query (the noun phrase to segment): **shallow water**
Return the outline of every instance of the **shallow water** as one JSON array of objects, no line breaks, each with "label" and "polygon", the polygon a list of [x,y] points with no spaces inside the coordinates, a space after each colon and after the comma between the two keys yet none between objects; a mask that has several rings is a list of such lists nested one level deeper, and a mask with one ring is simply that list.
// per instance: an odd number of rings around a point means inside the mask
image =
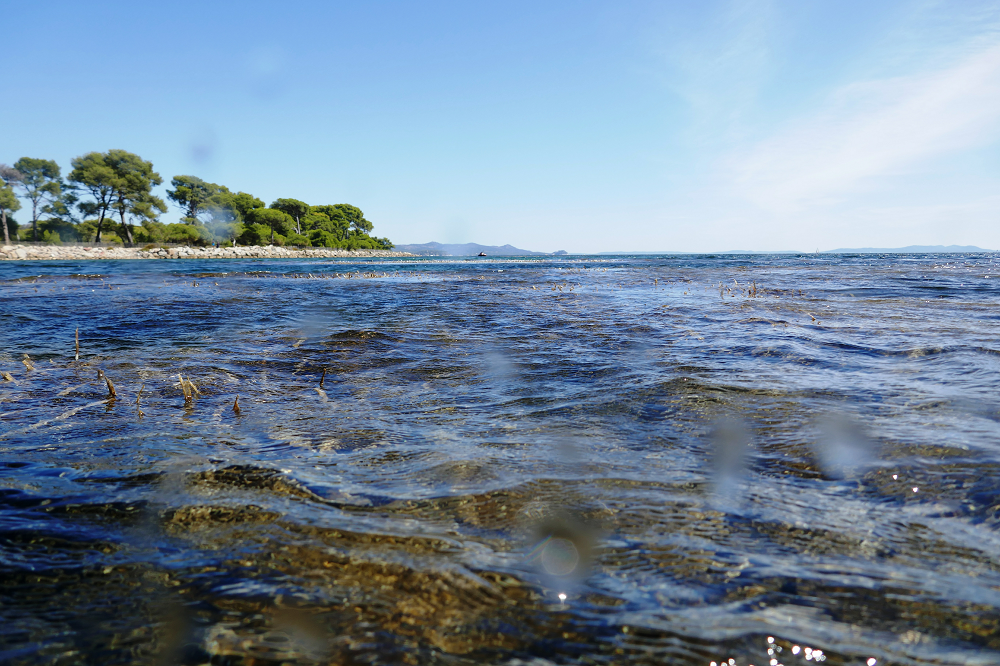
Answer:
[{"label": "shallow water", "polygon": [[[1000,664],[1000,327],[1000,267],[997,255],[715,256],[508,259],[0,262],[0,369],[12,375],[0,391],[0,663],[544,663],[803,664],[808,662],[902,664]],[[198,388],[186,401],[178,375]]]}]

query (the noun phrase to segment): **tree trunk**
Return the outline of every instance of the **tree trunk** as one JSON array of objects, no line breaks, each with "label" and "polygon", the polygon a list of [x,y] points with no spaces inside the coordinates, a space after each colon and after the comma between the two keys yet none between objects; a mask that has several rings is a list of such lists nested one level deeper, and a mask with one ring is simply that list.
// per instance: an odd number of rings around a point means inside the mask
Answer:
[{"label": "tree trunk", "polygon": [[7,218],[5,209],[0,209],[0,220],[2,220],[3,231],[4,235],[4,239],[5,245],[10,245],[9,233],[7,225]]},{"label": "tree trunk", "polygon": [[134,245],[133,237],[131,231],[129,227],[125,221],[125,215],[124,210],[120,211],[121,223],[122,228],[125,233],[125,235],[127,242],[129,248]]},{"label": "tree trunk", "polygon": [[97,230],[96,237],[94,242],[99,243],[101,242],[102,230],[103,222],[105,218],[105,209],[102,209]]},{"label": "tree trunk", "polygon": [[274,240],[274,235],[273,224],[271,227],[271,237],[270,241],[273,246]]},{"label": "tree trunk", "polygon": [[32,223],[33,241],[37,243],[38,241],[37,225],[38,211],[38,201],[33,199],[32,202]]},{"label": "tree trunk", "polygon": [[300,219],[297,215],[296,220],[296,228],[297,234],[301,235]]}]

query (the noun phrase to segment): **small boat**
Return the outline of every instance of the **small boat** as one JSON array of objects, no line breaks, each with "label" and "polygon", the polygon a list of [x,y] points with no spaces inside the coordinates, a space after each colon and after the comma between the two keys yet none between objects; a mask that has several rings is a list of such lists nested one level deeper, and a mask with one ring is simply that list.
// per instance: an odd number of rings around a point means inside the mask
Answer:
[{"label": "small boat", "polygon": [[480,252],[477,256],[481,257],[485,257],[487,256],[485,252]]}]

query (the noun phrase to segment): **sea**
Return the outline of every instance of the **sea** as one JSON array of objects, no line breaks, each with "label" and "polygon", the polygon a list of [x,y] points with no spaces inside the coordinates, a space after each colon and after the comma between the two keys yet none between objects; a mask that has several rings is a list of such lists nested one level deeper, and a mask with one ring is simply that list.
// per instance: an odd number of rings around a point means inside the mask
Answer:
[{"label": "sea", "polygon": [[0,262],[0,477],[0,664],[687,664],[703,666],[837,664],[999,664],[1000,636],[1000,254],[640,255],[540,257]]}]

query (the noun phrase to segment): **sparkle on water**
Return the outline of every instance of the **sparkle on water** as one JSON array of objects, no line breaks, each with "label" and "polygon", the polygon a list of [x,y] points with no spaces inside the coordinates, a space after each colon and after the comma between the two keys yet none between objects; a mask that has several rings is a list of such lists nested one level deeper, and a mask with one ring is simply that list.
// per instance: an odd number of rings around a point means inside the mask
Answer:
[{"label": "sparkle on water", "polygon": [[804,662],[942,664],[985,663],[1000,650],[1000,507],[997,310],[1000,287],[995,256],[811,256],[535,257],[523,260],[0,262],[0,661],[16,663],[535,663],[651,663],[777,666]]}]

